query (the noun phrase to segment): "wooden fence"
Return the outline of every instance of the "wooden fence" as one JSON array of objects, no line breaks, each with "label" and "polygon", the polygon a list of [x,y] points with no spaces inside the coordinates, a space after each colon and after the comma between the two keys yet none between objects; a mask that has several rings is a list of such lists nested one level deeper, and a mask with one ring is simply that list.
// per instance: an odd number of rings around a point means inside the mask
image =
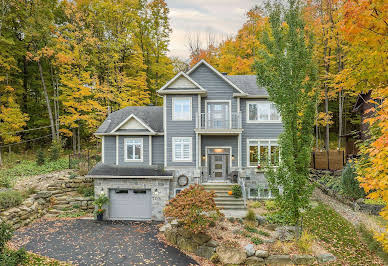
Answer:
[{"label": "wooden fence", "polygon": [[344,151],[332,150],[328,151],[313,151],[312,156],[311,167],[315,169],[326,170],[339,170],[343,169],[343,168],[346,163],[346,157]]}]

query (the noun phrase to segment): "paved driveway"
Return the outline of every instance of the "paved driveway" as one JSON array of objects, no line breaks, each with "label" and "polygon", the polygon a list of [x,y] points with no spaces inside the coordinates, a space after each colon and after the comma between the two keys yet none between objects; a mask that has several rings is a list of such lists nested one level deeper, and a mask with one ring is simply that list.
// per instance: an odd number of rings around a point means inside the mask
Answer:
[{"label": "paved driveway", "polygon": [[92,220],[78,219],[62,220],[41,221],[34,223],[30,226],[19,230],[15,232],[12,242],[18,246],[24,246],[26,250],[63,261],[67,261],[79,265],[185,265],[196,264],[196,262],[175,248],[166,245],[158,241],[156,237],[158,230],[156,223],[128,222],[97,222]]}]

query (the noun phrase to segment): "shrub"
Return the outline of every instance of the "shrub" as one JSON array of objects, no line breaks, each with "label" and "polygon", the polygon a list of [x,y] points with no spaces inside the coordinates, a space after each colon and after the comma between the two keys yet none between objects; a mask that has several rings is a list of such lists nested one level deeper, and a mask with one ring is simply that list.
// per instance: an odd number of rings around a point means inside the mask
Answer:
[{"label": "shrub", "polygon": [[242,190],[240,185],[233,185],[232,188],[232,195],[236,198],[241,198],[242,196]]},{"label": "shrub", "polygon": [[55,161],[59,159],[60,157],[61,152],[62,148],[60,141],[54,141],[49,149],[49,157],[50,161]]},{"label": "shrub", "polygon": [[5,245],[9,240],[11,240],[13,234],[13,230],[11,226],[3,222],[1,223],[0,224],[0,253],[2,253],[4,251]]},{"label": "shrub", "polygon": [[11,181],[9,177],[10,176],[0,176],[0,187],[10,188],[11,186]]},{"label": "shrub", "polygon": [[277,209],[276,201],[274,200],[266,200],[265,203],[265,208],[269,211],[273,211]]},{"label": "shrub", "polygon": [[94,196],[94,187],[92,186],[85,185],[81,185],[77,188],[77,192],[85,197],[90,197]]},{"label": "shrub", "polygon": [[252,237],[251,239],[252,243],[255,243],[253,244],[258,245],[263,244],[263,240],[261,238],[257,237]]},{"label": "shrub", "polygon": [[96,211],[98,215],[98,213],[103,213],[104,211],[103,206],[109,202],[109,198],[106,196],[104,192],[101,192],[99,196],[93,201],[94,205],[96,205],[97,209]]},{"label": "shrub", "polygon": [[296,242],[297,245],[300,251],[305,254],[307,253],[311,253],[312,250],[312,246],[314,238],[312,235],[305,231],[304,231],[301,236]]},{"label": "shrub", "polygon": [[42,165],[45,163],[45,157],[44,153],[42,149],[39,149],[37,153],[37,156],[36,161],[37,165],[41,166]]},{"label": "shrub", "polygon": [[215,222],[222,214],[214,202],[215,192],[207,192],[204,187],[200,185],[190,185],[190,187],[182,191],[169,201],[164,210],[164,215],[169,218],[175,218],[184,225],[184,227],[194,233],[203,232],[207,230],[211,224]]},{"label": "shrub", "polygon": [[244,229],[249,232],[252,233],[258,233],[258,229],[255,227],[247,225],[245,225]]},{"label": "shrub", "polygon": [[262,203],[258,201],[254,201],[256,202],[251,203],[251,207],[254,208],[260,208],[262,205]]},{"label": "shrub", "polygon": [[249,209],[245,218],[247,221],[256,221],[256,216],[253,210],[251,209]]},{"label": "shrub", "polygon": [[0,224],[0,265],[14,266],[19,265],[26,261],[27,259],[27,255],[24,249],[20,249],[17,251],[13,251],[6,249],[5,244],[12,238],[13,234],[13,230],[11,226],[3,222],[1,223]]},{"label": "shrub", "polygon": [[22,193],[18,192],[20,191],[8,190],[10,191],[6,191],[0,192],[0,209],[6,209],[14,207],[19,205],[22,203],[23,199]]},{"label": "shrub", "polygon": [[354,199],[363,198],[365,195],[364,190],[360,187],[360,183],[358,182],[356,173],[353,162],[349,162],[345,167],[342,173],[341,183],[342,187],[343,190],[346,196],[352,199]]},{"label": "shrub", "polygon": [[258,233],[259,234],[266,237],[269,237],[271,235],[267,232],[262,230],[259,230]]}]

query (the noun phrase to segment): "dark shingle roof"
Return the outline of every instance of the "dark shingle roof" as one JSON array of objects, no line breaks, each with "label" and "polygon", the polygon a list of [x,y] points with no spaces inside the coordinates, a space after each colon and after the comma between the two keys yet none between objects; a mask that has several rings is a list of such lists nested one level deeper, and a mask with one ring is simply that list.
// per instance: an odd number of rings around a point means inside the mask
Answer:
[{"label": "dark shingle roof", "polygon": [[263,95],[268,96],[268,94],[265,88],[257,86],[256,77],[255,75],[226,75],[225,77],[227,78],[239,88],[246,93],[250,95]]},{"label": "dark shingle roof", "polygon": [[132,114],[133,114],[140,119],[147,125],[156,132],[163,132],[163,107],[159,106],[131,106],[117,111],[110,114],[107,118],[98,129],[95,133],[109,133],[113,130]]},{"label": "dark shingle roof", "polygon": [[163,170],[163,168],[153,167],[131,167],[127,166],[113,165],[99,163],[89,171],[88,176],[144,176],[172,176],[172,173],[167,171]]}]

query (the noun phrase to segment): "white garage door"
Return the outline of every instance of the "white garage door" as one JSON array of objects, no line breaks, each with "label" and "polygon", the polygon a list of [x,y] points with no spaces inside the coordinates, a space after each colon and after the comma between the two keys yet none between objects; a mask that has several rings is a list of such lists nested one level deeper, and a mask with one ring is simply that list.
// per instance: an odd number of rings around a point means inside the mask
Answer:
[{"label": "white garage door", "polygon": [[151,194],[151,190],[147,189],[110,189],[110,202],[109,200],[110,207],[109,211],[110,219],[117,220],[147,220],[151,219],[152,203]]}]

